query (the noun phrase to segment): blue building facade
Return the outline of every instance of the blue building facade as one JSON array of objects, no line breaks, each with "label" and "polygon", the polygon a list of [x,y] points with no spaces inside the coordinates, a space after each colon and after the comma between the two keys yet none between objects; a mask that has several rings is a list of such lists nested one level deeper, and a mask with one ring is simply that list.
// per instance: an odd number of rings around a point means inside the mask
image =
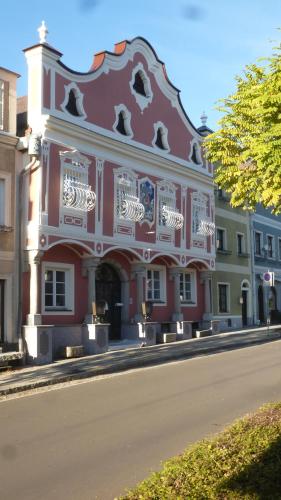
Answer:
[{"label": "blue building facade", "polygon": [[[281,215],[277,216],[273,215],[270,211],[259,205],[255,213],[251,215],[252,270],[253,276],[254,307],[253,311],[255,324],[261,324],[266,323],[269,317],[272,323],[281,322]],[[267,271],[274,273],[274,282],[269,285],[266,285],[263,278]]]}]

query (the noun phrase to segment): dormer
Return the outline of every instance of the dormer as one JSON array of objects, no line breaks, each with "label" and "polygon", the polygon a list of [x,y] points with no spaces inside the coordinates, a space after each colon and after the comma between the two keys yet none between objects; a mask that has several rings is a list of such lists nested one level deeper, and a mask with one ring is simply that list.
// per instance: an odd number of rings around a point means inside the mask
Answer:
[{"label": "dormer", "polygon": [[142,112],[152,101],[153,95],[149,78],[144,68],[142,63],[138,63],[136,67],[133,69],[132,76],[130,83],[130,89],[136,100],[136,101]]}]

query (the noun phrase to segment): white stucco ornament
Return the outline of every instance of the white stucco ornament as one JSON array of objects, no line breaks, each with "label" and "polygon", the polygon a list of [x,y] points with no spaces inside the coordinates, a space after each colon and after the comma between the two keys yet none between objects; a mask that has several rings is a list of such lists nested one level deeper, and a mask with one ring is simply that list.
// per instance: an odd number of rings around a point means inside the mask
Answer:
[{"label": "white stucco ornament", "polygon": [[48,33],[49,33],[47,28],[45,24],[45,21],[43,20],[40,27],[39,27],[37,31],[38,31],[39,35],[39,40],[40,44],[46,43],[46,38]]}]

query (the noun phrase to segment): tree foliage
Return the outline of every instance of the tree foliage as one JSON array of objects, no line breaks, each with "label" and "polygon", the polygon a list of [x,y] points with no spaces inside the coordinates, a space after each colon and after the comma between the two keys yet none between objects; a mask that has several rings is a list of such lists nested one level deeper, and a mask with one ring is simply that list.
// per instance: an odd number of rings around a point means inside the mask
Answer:
[{"label": "tree foliage", "polygon": [[270,207],[274,213],[281,213],[281,45],[275,49],[270,58],[264,59],[256,64],[246,66],[243,77],[236,77],[236,92],[220,102],[219,110],[225,114],[219,122],[220,129],[205,138],[205,148],[208,159],[217,165],[216,169],[215,180],[219,187],[231,193],[231,202],[233,206],[242,206],[249,209],[255,209],[256,204],[260,202],[266,207]]}]

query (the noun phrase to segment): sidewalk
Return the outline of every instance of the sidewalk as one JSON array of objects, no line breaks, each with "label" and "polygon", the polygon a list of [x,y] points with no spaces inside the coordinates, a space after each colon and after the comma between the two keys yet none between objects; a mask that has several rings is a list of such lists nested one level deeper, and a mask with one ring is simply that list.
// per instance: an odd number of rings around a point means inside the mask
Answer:
[{"label": "sidewalk", "polygon": [[170,361],[182,360],[199,356],[207,355],[269,342],[281,339],[281,325],[268,327],[254,328],[246,330],[227,332],[204,338],[187,340],[169,344],[160,344],[148,347],[136,347],[113,351],[111,350],[104,354],[57,361],[49,365],[26,367],[0,375],[0,396],[11,394],[50,385],[67,382],[73,380],[84,379],[106,374],[110,374],[127,370],[160,364]]}]

